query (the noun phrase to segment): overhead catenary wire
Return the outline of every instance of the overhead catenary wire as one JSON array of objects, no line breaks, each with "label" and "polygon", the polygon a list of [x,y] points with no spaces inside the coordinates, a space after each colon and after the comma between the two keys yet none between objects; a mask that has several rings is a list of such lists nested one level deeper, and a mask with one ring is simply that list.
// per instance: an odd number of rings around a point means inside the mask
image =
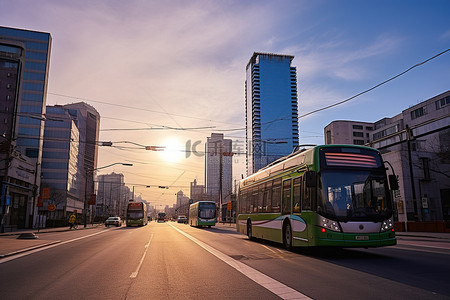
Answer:
[{"label": "overhead catenary wire", "polygon": [[[314,110],[296,117],[300,119],[305,117],[331,108],[343,104],[352,100],[377,88],[393,80],[426,63],[450,51],[450,48],[449,48],[423,61],[416,64],[404,71],[374,86],[348,98],[338,102]],[[134,109],[167,115],[170,113],[153,110],[143,108],[139,108],[125,105],[110,103],[103,101],[85,98],[84,97],[72,96],[59,93],[49,92],[47,94],[73,99],[104,104],[114,106],[131,109]],[[214,129],[209,127],[203,128],[200,127],[196,128],[180,128],[165,126],[163,124],[161,128],[153,128],[123,129],[118,128],[108,129],[102,129],[102,131],[135,130],[160,130],[164,128],[167,130],[193,130]],[[232,124],[226,122],[216,121],[209,119],[202,118],[178,114],[170,114],[172,116],[194,119],[211,122],[227,124]],[[215,129],[213,130],[219,132],[238,131],[244,130],[247,128],[243,127],[242,128],[224,129]],[[285,116],[260,124],[264,125],[290,118],[292,116]],[[123,121],[127,121],[146,124],[147,123],[121,119]]]},{"label": "overhead catenary wire", "polygon": [[420,66],[446,53],[450,51],[450,48],[449,48],[423,61],[416,64],[404,71],[378,84],[353,96],[344,100],[338,102],[318,109],[312,111],[302,115],[298,116],[298,119],[302,118],[321,111],[337,106],[352,100],[377,88],[403,75],[407,73],[415,68]]}]

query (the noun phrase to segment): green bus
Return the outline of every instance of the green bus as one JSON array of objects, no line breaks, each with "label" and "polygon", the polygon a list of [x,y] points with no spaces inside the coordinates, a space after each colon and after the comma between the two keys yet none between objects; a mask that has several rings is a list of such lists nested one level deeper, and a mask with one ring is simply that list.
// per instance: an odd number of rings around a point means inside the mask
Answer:
[{"label": "green bus", "polygon": [[209,226],[207,227],[215,226],[216,220],[216,203],[213,201],[197,201],[199,202],[192,203],[189,208],[189,224],[194,227],[198,227]]},{"label": "green bus", "polygon": [[398,189],[398,184],[394,174],[387,177],[386,170],[381,155],[377,150],[368,147],[351,145],[322,145],[300,150],[278,160],[241,181],[239,186],[237,228],[238,232],[246,234],[249,239],[258,238],[283,243],[286,248],[314,246],[359,247],[378,247],[396,244],[393,215],[393,204],[388,182],[392,189]]},{"label": "green bus", "polygon": [[147,206],[142,202],[129,202],[127,207],[126,224],[128,227],[133,226],[142,226],[147,225],[148,221],[147,214]]}]

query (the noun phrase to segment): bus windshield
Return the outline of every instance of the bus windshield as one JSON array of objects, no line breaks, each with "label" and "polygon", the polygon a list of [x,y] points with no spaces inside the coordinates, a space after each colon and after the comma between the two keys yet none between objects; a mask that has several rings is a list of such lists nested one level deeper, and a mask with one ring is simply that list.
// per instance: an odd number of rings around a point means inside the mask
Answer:
[{"label": "bus windshield", "polygon": [[128,210],[127,214],[127,218],[132,219],[138,219],[143,218],[143,211],[141,210]]},{"label": "bus windshield", "polygon": [[379,221],[392,217],[392,204],[385,177],[382,172],[370,170],[353,170],[349,171],[337,170],[323,170],[320,175],[319,186],[317,201],[317,209],[318,213],[330,219],[340,221],[356,221],[360,220]]},{"label": "bus windshield", "polygon": [[199,217],[205,219],[211,219],[215,218],[216,208],[215,204],[213,203],[199,203]]}]

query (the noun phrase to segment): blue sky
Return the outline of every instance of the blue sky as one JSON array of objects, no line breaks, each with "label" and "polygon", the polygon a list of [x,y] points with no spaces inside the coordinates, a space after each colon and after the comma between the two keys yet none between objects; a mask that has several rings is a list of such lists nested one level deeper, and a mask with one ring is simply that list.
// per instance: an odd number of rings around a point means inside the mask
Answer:
[{"label": "blue sky", "polygon": [[[211,132],[245,127],[244,96],[245,67],[254,51],[294,55],[293,65],[297,67],[300,115],[343,100],[367,89],[450,47],[450,1],[160,1],[46,1],[0,0],[0,25],[52,33],[53,40],[47,101],[49,105],[84,101],[95,107],[102,116],[100,140],[113,142],[114,148],[101,147],[98,167],[121,161],[134,163],[133,168],[117,166],[102,170],[104,174],[112,171],[124,173],[127,184],[136,186],[136,192],[155,205],[175,203],[175,193],[180,189],[189,194],[189,182],[196,178],[200,184],[204,184],[203,157],[192,155],[188,159],[183,151],[162,153],[119,147],[132,147],[134,143],[145,145],[169,145],[184,150],[188,141],[205,141]],[[450,56],[449,52],[368,93],[342,105],[299,119],[300,143],[324,143],[323,128],[334,120],[354,120],[371,122],[396,115],[406,108],[450,89],[449,69]],[[235,156],[234,179],[239,179],[245,168],[245,156]],[[242,148],[245,131],[225,131]],[[168,185],[172,188],[165,191],[141,188],[140,185]],[[167,129],[149,130],[136,130],[148,126]],[[180,130],[199,127],[209,127],[202,130]]]}]

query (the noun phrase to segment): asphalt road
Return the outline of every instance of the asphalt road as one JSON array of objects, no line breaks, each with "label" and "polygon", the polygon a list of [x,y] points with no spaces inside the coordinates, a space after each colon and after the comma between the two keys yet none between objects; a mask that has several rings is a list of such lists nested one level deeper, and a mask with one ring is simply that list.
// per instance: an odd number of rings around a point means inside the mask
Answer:
[{"label": "asphalt road", "polygon": [[61,242],[47,247],[0,259],[0,299],[281,299],[350,299],[450,299],[450,249],[448,241],[434,241],[416,238],[401,238],[397,246],[372,249],[298,249],[291,252],[285,250],[279,245],[257,241],[249,241],[246,236],[236,233],[233,227],[219,226],[209,229],[200,229],[172,222],[164,223],[151,222],[148,226],[137,228],[102,228],[65,232],[45,233],[45,240]]}]

